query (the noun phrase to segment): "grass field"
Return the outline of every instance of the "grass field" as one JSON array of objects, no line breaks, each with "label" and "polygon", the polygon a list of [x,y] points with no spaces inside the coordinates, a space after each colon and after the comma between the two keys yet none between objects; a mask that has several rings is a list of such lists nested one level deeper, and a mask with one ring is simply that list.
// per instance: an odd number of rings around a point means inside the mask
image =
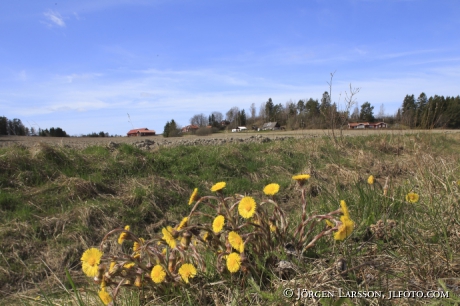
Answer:
[{"label": "grass field", "polygon": [[[201,146],[160,147],[153,151],[143,151],[125,142],[115,149],[95,144],[56,146],[45,142],[23,146],[8,145],[0,149],[0,302],[6,305],[103,305],[97,294],[99,287],[82,273],[80,258],[86,249],[100,246],[105,235],[112,230],[129,225],[133,236],[158,241],[164,226],[176,226],[193,209],[188,204],[191,193],[197,187],[201,197],[217,195],[209,189],[217,182],[227,182],[221,196],[229,197],[228,203],[238,203],[243,195],[252,196],[258,204],[258,213],[282,228],[272,204],[261,204],[271,197],[262,192],[267,184],[276,183],[281,186],[273,200],[286,215],[288,225],[282,235],[272,234],[269,239],[252,239],[251,232],[258,233],[256,225],[245,225],[240,232],[246,237],[244,271],[230,272],[218,262],[233,250],[197,242],[194,264],[201,267],[189,284],[173,278],[174,271],[161,286],[147,281],[140,287],[122,286],[115,305],[199,304],[224,305],[316,305],[420,305],[424,304],[453,305],[459,304],[460,242],[459,206],[460,192],[460,138],[458,133],[445,133],[393,131],[347,138],[336,144],[327,136],[312,138],[298,137],[282,141]],[[305,194],[307,216],[322,215],[339,210],[341,199],[346,201],[354,226],[352,234],[343,241],[335,240],[331,231],[306,250],[290,249],[294,242],[297,225],[303,222],[302,188]],[[337,298],[339,287],[343,292],[382,292],[387,297],[391,291],[429,292],[449,289],[449,296],[441,299],[420,298]],[[102,245],[105,255],[133,254],[133,245],[129,238],[121,246],[116,242],[119,232],[107,238]],[[197,223],[204,229],[217,213],[210,206],[198,206],[201,215],[194,215],[187,228],[192,232]],[[322,218],[309,222],[304,237],[306,243],[325,230],[326,226]],[[335,293],[335,298],[308,297],[296,301],[298,289]],[[309,174],[310,178],[301,188],[291,176],[302,173]],[[420,197],[415,204],[405,199],[411,191]],[[219,239],[223,243],[232,226],[227,225]],[[245,220],[232,215],[236,224],[244,225]],[[291,299],[282,295],[291,289],[295,291]],[[117,286],[111,283],[107,291],[112,294]],[[374,175],[375,184],[367,183],[369,175]],[[182,261],[192,257],[181,251]]]}]

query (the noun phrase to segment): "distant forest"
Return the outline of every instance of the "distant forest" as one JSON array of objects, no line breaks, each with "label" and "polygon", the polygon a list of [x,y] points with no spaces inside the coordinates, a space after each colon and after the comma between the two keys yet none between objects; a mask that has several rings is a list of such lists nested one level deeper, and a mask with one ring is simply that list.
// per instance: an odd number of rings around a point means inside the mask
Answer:
[{"label": "distant forest", "polygon": [[[0,116],[0,135],[6,135],[29,136],[38,136],[61,137],[70,137],[64,130],[59,127],[56,128],[52,127],[49,129],[42,129],[40,128],[36,129],[33,127],[29,128],[24,125],[21,120],[16,118],[11,120],[4,116]],[[96,133],[94,132],[90,134],[85,135],[81,135],[81,137],[110,137],[109,133],[101,131],[102,132]]]}]

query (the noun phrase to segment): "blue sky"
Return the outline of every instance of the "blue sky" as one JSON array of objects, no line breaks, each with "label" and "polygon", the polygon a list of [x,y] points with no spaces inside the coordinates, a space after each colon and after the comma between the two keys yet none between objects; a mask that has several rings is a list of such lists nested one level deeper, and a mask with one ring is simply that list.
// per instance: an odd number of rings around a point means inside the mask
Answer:
[{"label": "blue sky", "polygon": [[60,127],[72,135],[103,131],[123,135],[133,127],[147,127],[161,133],[166,121],[173,119],[184,127],[195,114],[219,111],[225,114],[232,107],[236,106],[247,111],[253,102],[257,108],[271,97],[276,104],[310,98],[319,99],[328,86],[330,73],[335,71],[332,92],[332,100],[341,104],[350,83],[361,90],[356,97],[359,104],[370,101],[376,114],[383,103],[386,113],[393,114],[401,104],[406,94],[456,96],[460,94],[460,1],[404,0],[312,0],[308,1],[228,0],[199,1],[113,0],[18,0],[0,2],[0,116],[21,119],[26,126],[43,128]]}]

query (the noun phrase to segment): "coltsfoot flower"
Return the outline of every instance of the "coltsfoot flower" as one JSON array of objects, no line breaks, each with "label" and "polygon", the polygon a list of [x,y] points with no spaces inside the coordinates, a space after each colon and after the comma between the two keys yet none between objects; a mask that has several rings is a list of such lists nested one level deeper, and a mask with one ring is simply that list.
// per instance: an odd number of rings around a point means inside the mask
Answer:
[{"label": "coltsfoot flower", "polygon": [[349,217],[349,212],[345,201],[343,200],[341,200],[340,204],[343,215],[345,215],[348,219]]},{"label": "coltsfoot flower", "polygon": [[[121,245],[128,236],[129,235],[125,232],[122,232],[119,237],[118,240],[118,244],[120,244]],[[126,225],[124,229],[128,231],[130,230],[130,226],[128,225]]]},{"label": "coltsfoot flower", "polygon": [[104,304],[104,305],[108,305],[111,301],[112,303],[112,298],[108,292],[107,292],[105,288],[104,288],[100,290],[98,294],[100,298]]},{"label": "coltsfoot flower", "polygon": [[256,204],[255,200],[252,197],[246,196],[241,199],[241,200],[238,206],[238,210],[240,215],[244,218],[246,219],[250,218],[254,215],[256,208]]},{"label": "coltsfoot flower", "polygon": [[177,231],[179,231],[183,229],[183,228],[187,226],[188,218],[189,217],[184,217],[180,223],[177,228]]},{"label": "coltsfoot flower", "polygon": [[218,215],[214,220],[212,225],[213,231],[213,232],[217,234],[218,233],[222,230],[225,223],[225,217],[221,215]]},{"label": "coltsfoot flower", "polygon": [[300,175],[296,175],[292,177],[292,179],[297,181],[300,186],[303,186],[305,183],[310,177],[310,175],[308,174],[298,174]]},{"label": "coltsfoot flower", "polygon": [[164,269],[161,265],[155,265],[152,270],[150,275],[153,282],[159,284],[157,283],[161,283],[165,280],[166,274],[166,273]]},{"label": "coltsfoot flower", "polygon": [[273,224],[270,220],[269,225],[269,227],[271,232],[276,232],[277,228],[275,224]]},{"label": "coltsfoot flower", "polygon": [[231,231],[228,236],[228,239],[231,246],[236,250],[241,253],[244,252],[244,242],[241,236],[237,233],[233,231]]},{"label": "coltsfoot flower", "polygon": [[234,252],[233,252],[227,256],[227,262],[226,262],[228,270],[232,273],[233,273],[237,272],[240,268],[241,262],[241,258],[239,254]]},{"label": "coltsfoot flower", "polygon": [[226,183],[224,182],[220,182],[216,183],[216,184],[212,186],[211,191],[214,192],[219,191],[226,187]]},{"label": "coltsfoot flower", "polygon": [[406,195],[406,201],[413,203],[415,203],[419,201],[419,195],[415,193],[411,192]]},{"label": "coltsfoot flower", "polygon": [[189,200],[188,205],[190,205],[194,202],[198,200],[199,200],[200,197],[198,195],[198,188],[195,188],[191,195]]},{"label": "coltsfoot flower", "polygon": [[266,195],[270,195],[272,196],[278,193],[280,187],[279,184],[273,183],[271,183],[264,187],[263,191]]},{"label": "coltsfoot flower", "polygon": [[93,277],[97,276],[98,270],[98,266],[100,262],[100,260],[103,254],[99,249],[95,248],[90,248],[84,252],[81,258],[83,272],[89,277]]},{"label": "coltsfoot flower", "polygon": [[350,236],[353,230],[354,226],[354,222],[346,216],[344,214],[340,219],[342,223],[339,227],[337,232],[334,233],[334,239],[340,241],[345,239]]},{"label": "coltsfoot flower", "polygon": [[162,231],[163,235],[162,239],[166,241],[170,248],[175,248],[177,243],[175,239],[174,238],[171,233],[172,229],[171,228],[171,232],[168,228],[163,228]]},{"label": "coltsfoot flower", "polygon": [[367,182],[369,182],[367,183],[371,185],[374,184],[374,176],[372,175],[371,174],[368,178]]},{"label": "coltsfoot flower", "polygon": [[333,223],[329,220],[328,219],[324,219],[325,223],[326,223],[327,227],[333,228],[334,227],[334,223]]},{"label": "coltsfoot flower", "polygon": [[142,238],[139,238],[140,242],[140,243],[136,241],[134,242],[133,249],[134,252],[138,252],[140,248],[143,244],[146,241]]},{"label": "coltsfoot flower", "polygon": [[197,272],[195,266],[194,268],[193,264],[185,263],[179,269],[179,273],[185,283],[189,283],[189,278],[191,278],[195,277]]}]

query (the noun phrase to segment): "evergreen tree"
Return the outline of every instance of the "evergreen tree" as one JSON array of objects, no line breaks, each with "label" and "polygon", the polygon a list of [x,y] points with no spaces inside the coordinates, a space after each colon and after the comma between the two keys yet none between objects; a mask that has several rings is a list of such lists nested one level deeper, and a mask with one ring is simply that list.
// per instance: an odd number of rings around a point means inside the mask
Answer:
[{"label": "evergreen tree", "polygon": [[403,124],[410,127],[414,127],[416,122],[416,117],[415,119],[416,113],[416,107],[414,95],[406,95],[406,96],[403,101],[402,108],[401,119]]},{"label": "evergreen tree", "polygon": [[426,110],[427,102],[428,104],[428,99],[425,93],[423,92],[422,92],[417,99],[416,103],[415,104],[416,112],[416,116],[415,121],[416,119],[416,123],[415,125],[420,127],[424,127],[423,116]]},{"label": "evergreen tree", "polygon": [[305,112],[306,108],[305,102],[303,100],[299,100],[297,103],[297,111],[299,115],[301,115]]},{"label": "evergreen tree", "polygon": [[265,104],[265,117],[268,122],[270,122],[274,121],[274,104],[271,98],[269,98],[269,99]]},{"label": "evergreen tree", "polygon": [[373,122],[374,120],[373,109],[375,108],[368,102],[366,102],[361,105],[360,120],[362,120],[366,122]]},{"label": "evergreen tree", "polygon": [[164,136],[162,137],[169,137],[170,127],[170,123],[168,120],[164,127],[164,130],[162,135]]},{"label": "evergreen tree", "polygon": [[247,121],[245,111],[244,109],[238,112],[238,126],[246,126],[246,119]]},{"label": "evergreen tree", "polygon": [[1,118],[0,116],[0,135],[8,135],[8,121],[7,117],[2,116]]},{"label": "evergreen tree", "polygon": [[306,102],[305,107],[305,112],[309,118],[310,117],[316,116],[319,114],[320,110],[320,105],[318,101],[319,100],[314,100],[311,98]]}]

